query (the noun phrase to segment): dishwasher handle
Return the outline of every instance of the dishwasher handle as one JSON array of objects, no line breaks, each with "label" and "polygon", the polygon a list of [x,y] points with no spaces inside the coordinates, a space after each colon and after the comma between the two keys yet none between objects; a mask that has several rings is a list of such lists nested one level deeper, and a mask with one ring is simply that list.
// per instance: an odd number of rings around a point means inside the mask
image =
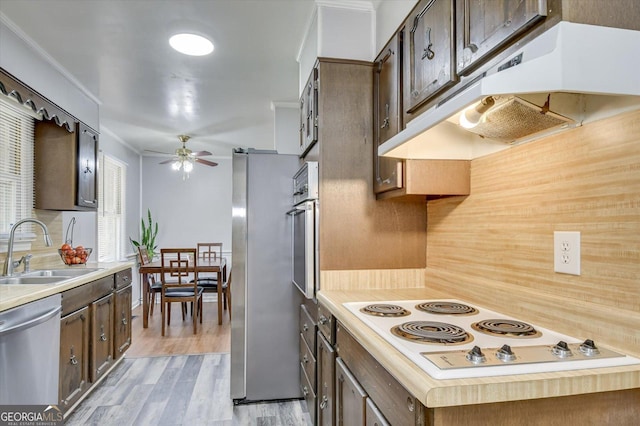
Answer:
[{"label": "dishwasher handle", "polygon": [[25,320],[26,321],[20,321],[10,325],[6,328],[0,330],[0,337],[15,332],[30,328],[48,320],[56,315],[60,312],[62,308],[61,306],[58,306],[39,316]]}]

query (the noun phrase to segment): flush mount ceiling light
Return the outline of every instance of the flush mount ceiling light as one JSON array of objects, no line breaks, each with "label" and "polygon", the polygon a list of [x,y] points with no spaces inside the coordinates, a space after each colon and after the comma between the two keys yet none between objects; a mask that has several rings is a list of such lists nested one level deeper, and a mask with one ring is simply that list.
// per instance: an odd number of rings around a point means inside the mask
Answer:
[{"label": "flush mount ceiling light", "polygon": [[194,56],[202,56],[210,54],[213,51],[214,47],[211,41],[204,37],[199,35],[187,33],[180,33],[172,36],[169,40],[171,47],[183,54]]}]

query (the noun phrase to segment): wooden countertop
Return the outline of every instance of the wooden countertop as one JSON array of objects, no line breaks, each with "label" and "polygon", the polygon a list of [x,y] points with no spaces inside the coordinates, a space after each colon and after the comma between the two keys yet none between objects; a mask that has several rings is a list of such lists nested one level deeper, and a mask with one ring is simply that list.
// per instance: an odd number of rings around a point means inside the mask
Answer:
[{"label": "wooden countertop", "polygon": [[[72,268],[101,268],[98,270],[70,280],[54,284],[34,284],[0,285],[0,312],[55,294],[65,291],[129,268],[133,267],[136,263],[129,261],[122,262],[90,262],[85,266],[75,266]],[[70,267],[61,265],[60,267],[50,269],[64,269]]]},{"label": "wooden countertop", "polygon": [[636,388],[640,388],[640,365],[559,372],[476,378],[437,380],[430,376],[379,336],[344,307],[342,303],[348,302],[450,298],[447,294],[426,288],[410,288],[406,289],[342,291],[338,290],[320,291],[317,296],[318,302],[326,306],[342,324],[381,365],[426,406],[429,408],[565,396],[585,393],[602,392]]}]

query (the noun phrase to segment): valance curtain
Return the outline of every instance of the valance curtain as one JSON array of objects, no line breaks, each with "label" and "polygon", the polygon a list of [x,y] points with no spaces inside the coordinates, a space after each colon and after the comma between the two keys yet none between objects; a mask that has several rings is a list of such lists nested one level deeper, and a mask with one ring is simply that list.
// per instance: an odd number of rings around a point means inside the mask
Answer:
[{"label": "valance curtain", "polygon": [[78,120],[74,117],[11,75],[4,69],[0,67],[0,91],[4,95],[17,101],[22,105],[30,109],[37,115],[41,115],[43,119],[55,121],[58,125],[67,129],[71,134],[75,129],[75,124]]}]

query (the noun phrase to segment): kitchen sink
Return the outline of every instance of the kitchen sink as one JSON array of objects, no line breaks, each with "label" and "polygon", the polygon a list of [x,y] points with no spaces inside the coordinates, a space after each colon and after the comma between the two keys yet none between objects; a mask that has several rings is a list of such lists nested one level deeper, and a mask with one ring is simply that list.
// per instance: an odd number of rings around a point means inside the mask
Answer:
[{"label": "kitchen sink", "polygon": [[59,269],[37,270],[26,273],[21,276],[28,277],[77,277],[94,272],[100,270],[100,268],[86,268],[74,269],[71,268],[67,269]]},{"label": "kitchen sink", "polygon": [[22,274],[10,277],[0,277],[0,285],[5,284],[10,284],[14,285],[19,284],[55,284],[94,272],[98,271],[102,268],[88,268],[74,269],[70,268],[68,269],[59,269],[37,270]]},{"label": "kitchen sink", "polygon": [[31,276],[16,276],[12,277],[0,277],[0,285],[5,284],[13,285],[18,284],[54,284],[58,283],[62,281],[69,280],[74,277],[62,276],[55,277]]}]

